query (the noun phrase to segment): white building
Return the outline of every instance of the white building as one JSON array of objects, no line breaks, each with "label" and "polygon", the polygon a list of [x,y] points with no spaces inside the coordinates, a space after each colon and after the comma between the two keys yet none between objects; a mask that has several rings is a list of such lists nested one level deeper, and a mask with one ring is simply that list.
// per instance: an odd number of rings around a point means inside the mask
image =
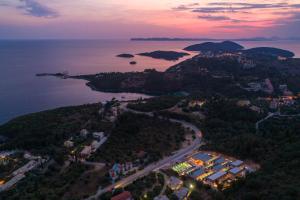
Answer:
[{"label": "white building", "polygon": [[94,138],[98,140],[102,140],[104,136],[104,132],[95,132],[92,134]]},{"label": "white building", "polygon": [[74,146],[74,142],[73,142],[69,140],[68,140],[64,142],[64,146],[68,148],[70,148]]},{"label": "white building", "polygon": [[182,187],[183,183],[183,181],[173,176],[171,176],[168,182],[168,186],[173,190],[178,190]]},{"label": "white building", "polygon": [[155,200],[169,200],[169,198],[165,195],[161,195],[163,196],[158,196],[153,199]]},{"label": "white building", "polygon": [[89,157],[91,155],[92,151],[92,147],[90,146],[85,146],[81,152],[80,153],[81,158],[85,158],[84,159]]},{"label": "white building", "polygon": [[82,129],[80,132],[80,136],[83,137],[87,137],[88,133],[89,133],[86,129]]},{"label": "white building", "polygon": [[182,200],[186,198],[188,194],[189,191],[188,188],[182,187],[184,188],[182,188],[179,190],[175,192],[175,194],[179,200]]}]

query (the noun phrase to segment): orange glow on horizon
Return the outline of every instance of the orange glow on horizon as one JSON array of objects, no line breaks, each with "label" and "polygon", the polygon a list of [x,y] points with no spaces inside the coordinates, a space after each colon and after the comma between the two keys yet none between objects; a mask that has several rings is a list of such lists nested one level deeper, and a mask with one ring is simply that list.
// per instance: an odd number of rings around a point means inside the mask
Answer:
[{"label": "orange glow on horizon", "polygon": [[[222,37],[225,35],[229,35],[233,37],[240,36],[254,36],[268,32],[268,30],[287,25],[290,23],[297,23],[297,17],[300,12],[299,0],[271,0],[267,2],[263,2],[256,0],[249,0],[246,2],[242,0],[229,0],[225,1],[207,0],[167,0],[163,1],[155,0],[132,0],[128,2],[119,0],[90,0],[86,1],[82,0],[74,1],[66,0],[56,1],[34,0],[29,1],[3,0],[4,4],[0,8],[0,24],[11,27],[24,28],[28,26],[26,30],[31,30],[61,32],[64,34],[78,32],[88,35],[99,35],[120,32],[120,30],[132,31],[132,35],[162,35],[179,36]],[[31,2],[36,2],[39,8],[34,8]],[[84,29],[77,27],[85,25]]]}]

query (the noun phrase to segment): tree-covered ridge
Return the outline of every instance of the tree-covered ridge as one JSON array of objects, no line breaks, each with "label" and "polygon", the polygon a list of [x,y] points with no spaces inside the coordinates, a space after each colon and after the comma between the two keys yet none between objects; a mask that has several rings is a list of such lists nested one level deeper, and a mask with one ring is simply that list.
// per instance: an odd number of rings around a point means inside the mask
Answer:
[{"label": "tree-covered ridge", "polygon": [[160,96],[152,98],[150,98],[146,100],[138,100],[135,102],[129,103],[127,106],[128,108],[139,111],[146,112],[150,112],[162,110],[170,108],[176,105],[182,98],[180,97],[170,96],[166,95],[164,96]]},{"label": "tree-covered ridge", "polygon": [[204,148],[214,150],[241,158],[254,160],[260,164],[260,169],[253,174],[249,175],[246,179],[241,181],[232,188],[224,192],[224,199],[272,199],[276,200],[287,199],[299,199],[300,195],[299,175],[300,163],[299,157],[300,147],[300,117],[295,117],[287,118],[285,117],[273,118],[263,123],[259,132],[255,131],[254,124],[257,119],[259,119],[259,115],[245,108],[238,107],[226,100],[212,100],[207,106],[207,117],[203,125],[204,134],[207,144]]},{"label": "tree-covered ridge", "polygon": [[146,153],[149,157],[149,162],[159,160],[161,157],[166,155],[179,148],[181,143],[184,139],[185,132],[181,125],[170,122],[170,121],[138,114],[128,113],[123,113],[118,119],[113,130],[112,131],[107,142],[102,146],[99,149],[92,158],[93,160],[111,162],[111,163],[118,162],[124,162],[133,161],[138,158],[137,155],[141,151]]},{"label": "tree-covered ridge", "polygon": [[257,48],[253,48],[245,50],[244,49],[244,53],[248,54],[257,55],[264,55],[273,56],[278,57],[276,56],[289,57],[293,57],[296,55],[293,52],[277,48],[267,47],[255,47]]},{"label": "tree-covered ridge", "polygon": [[0,127],[0,134],[8,137],[9,138],[5,145],[1,146],[2,149],[17,149],[32,150],[41,153],[48,153],[63,145],[63,142],[71,136],[80,132],[80,130],[84,128],[90,130],[99,130],[108,129],[112,124],[101,122],[99,112],[100,104],[90,104],[88,105],[76,106],[60,108],[52,110],[35,113],[19,117],[1,126]]}]

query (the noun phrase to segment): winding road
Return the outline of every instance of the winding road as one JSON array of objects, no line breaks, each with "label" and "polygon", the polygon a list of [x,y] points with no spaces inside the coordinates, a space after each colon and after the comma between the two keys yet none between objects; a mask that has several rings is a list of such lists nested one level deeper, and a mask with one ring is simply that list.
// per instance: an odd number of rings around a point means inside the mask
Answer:
[{"label": "winding road", "polygon": [[[192,154],[194,151],[198,150],[198,149],[201,145],[202,132],[194,125],[190,123],[183,121],[174,119],[170,119],[170,121],[178,123],[180,123],[183,127],[188,128],[194,131],[196,136],[192,143],[190,145],[175,152],[170,156],[163,159],[155,163],[153,163],[149,165],[143,169],[139,171],[138,171],[134,174],[124,178],[121,180],[107,187],[103,188],[100,187],[95,195],[89,197],[89,198],[86,199],[89,200],[97,199],[103,194],[114,189],[119,188],[125,187],[130,184],[137,179],[147,175],[152,171],[154,171],[158,170],[179,160],[185,156]],[[139,114],[145,114],[151,116],[154,114],[150,112],[146,113],[133,110],[127,108],[127,104],[124,103],[119,107],[125,111],[131,112]]]}]

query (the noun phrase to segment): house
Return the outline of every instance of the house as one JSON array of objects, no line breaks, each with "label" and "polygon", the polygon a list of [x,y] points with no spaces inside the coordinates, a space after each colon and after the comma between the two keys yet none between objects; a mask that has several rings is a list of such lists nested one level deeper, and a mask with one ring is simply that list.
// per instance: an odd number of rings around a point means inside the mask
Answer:
[{"label": "house", "polygon": [[93,135],[93,137],[98,140],[102,140],[104,136],[104,132],[95,132],[91,134]]},{"label": "house", "polygon": [[197,106],[202,107],[205,103],[205,101],[197,100],[193,100],[189,102],[189,107],[196,107]]},{"label": "house", "polygon": [[283,61],[287,60],[287,57],[279,56],[276,58],[281,61]]},{"label": "house", "polygon": [[273,99],[270,103],[269,107],[271,108],[269,109],[277,109],[279,105],[279,100],[277,99]]},{"label": "house", "polygon": [[125,191],[111,198],[111,200],[133,200],[131,193],[127,191]]},{"label": "house", "polygon": [[217,159],[216,159],[214,163],[217,164],[223,164],[227,162],[227,160],[223,157],[221,156]]},{"label": "house", "polygon": [[251,104],[252,103],[248,100],[239,100],[237,103],[238,106],[241,107],[250,106]]},{"label": "house", "polygon": [[210,185],[211,185],[211,187],[217,188],[219,183],[220,183],[226,178],[227,172],[220,170],[222,171],[219,171],[213,174],[208,177],[207,176],[206,183]]},{"label": "house", "polygon": [[243,177],[245,176],[245,172],[244,168],[240,167],[235,167],[233,168],[228,171],[232,178],[239,177]]},{"label": "house", "polygon": [[215,159],[217,158],[207,153],[198,153],[194,155],[193,155],[190,160],[196,165],[199,166],[204,166],[208,165]]},{"label": "house", "polygon": [[80,151],[80,156],[82,159],[86,159],[87,158],[91,155],[92,151],[92,150],[91,146],[85,146],[81,152]]},{"label": "house", "polygon": [[236,160],[236,161],[230,163],[231,166],[236,167],[241,167],[244,163],[244,162],[240,160]]},{"label": "house", "polygon": [[250,108],[253,112],[254,111],[258,113],[262,113],[263,111],[260,107],[252,105],[252,106],[249,107],[249,110]]},{"label": "house", "polygon": [[163,196],[158,196],[153,199],[155,200],[169,200],[169,198],[165,195],[161,195]]},{"label": "house", "polygon": [[183,181],[173,176],[171,176],[168,182],[168,186],[173,190],[178,190],[182,187],[183,183]]},{"label": "house", "polygon": [[80,132],[80,136],[86,138],[88,134],[88,131],[86,129],[82,129]]},{"label": "house", "polygon": [[37,160],[41,159],[41,156],[35,156],[28,152],[25,152],[23,156],[25,159],[32,160]]},{"label": "house", "polygon": [[262,89],[262,87],[261,83],[257,82],[252,82],[247,84],[249,87],[250,88],[246,88],[246,90],[256,92]]},{"label": "house", "polygon": [[272,94],[274,92],[274,88],[270,79],[268,78],[266,79],[265,80],[265,85],[266,87],[264,91],[269,94]]},{"label": "house", "polygon": [[94,141],[91,143],[91,150],[92,152],[96,152],[96,151],[101,145],[101,143],[96,140],[92,140]]},{"label": "house", "polygon": [[179,200],[182,200],[186,198],[188,194],[189,191],[188,188],[182,187],[184,188],[182,188],[179,190],[175,192],[175,194]]},{"label": "house", "polygon": [[197,179],[201,179],[200,178],[204,173],[205,175],[205,169],[204,168],[200,168],[194,171],[190,174],[190,177],[197,180]]},{"label": "house", "polygon": [[288,88],[287,84],[281,84],[283,85],[279,85],[279,90],[283,92],[287,90],[288,90]]},{"label": "house", "polygon": [[70,148],[74,146],[74,142],[73,142],[69,140],[68,140],[64,142],[64,146],[68,148]]},{"label": "house", "polygon": [[137,152],[136,154],[139,159],[140,157],[140,159],[145,157],[146,156],[146,152],[141,150],[142,151]]},{"label": "house", "polygon": [[226,166],[221,164],[218,164],[214,166],[213,165],[212,170],[216,172],[222,170],[223,170],[227,167]]}]

